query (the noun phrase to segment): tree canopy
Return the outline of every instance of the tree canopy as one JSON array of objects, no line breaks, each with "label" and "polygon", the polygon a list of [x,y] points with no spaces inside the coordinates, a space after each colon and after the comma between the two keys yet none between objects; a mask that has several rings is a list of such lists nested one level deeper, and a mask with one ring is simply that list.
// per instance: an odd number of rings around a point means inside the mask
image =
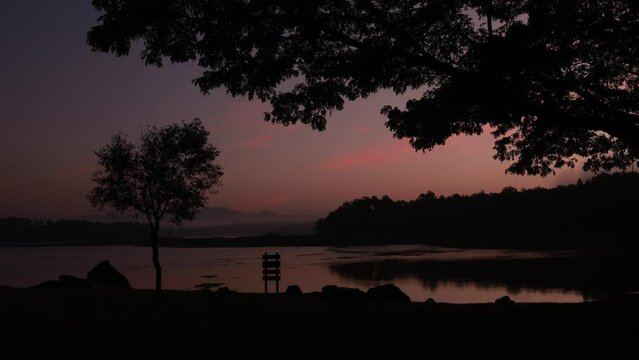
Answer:
[{"label": "tree canopy", "polygon": [[171,217],[171,221],[179,225],[185,220],[192,219],[198,210],[205,206],[208,193],[215,189],[223,173],[221,167],[213,161],[219,156],[219,151],[208,142],[208,132],[198,118],[190,122],[169,125],[161,128],[153,126],[142,134],[137,144],[129,141],[124,134],[113,135],[112,142],[95,152],[101,169],[94,175],[93,180],[96,186],[89,195],[90,202],[97,207],[107,207],[121,213],[141,214],[151,223],[157,223],[167,214]]},{"label": "tree canopy", "polygon": [[633,0],[311,0],[226,0],[93,0],[94,7],[101,12],[97,25],[89,31],[88,42],[94,50],[128,55],[134,41],[143,43],[141,55],[146,64],[160,66],[165,62],[197,62],[203,73],[193,81],[205,93],[222,86],[232,95],[269,102],[273,109],[264,115],[266,120],[286,124],[301,122],[323,131],[327,116],[333,111],[341,110],[347,101],[363,98],[385,88],[400,95],[409,89],[423,89],[423,97],[409,100],[404,109],[388,106],[381,109],[394,136],[409,139],[415,150],[429,150],[457,134],[477,135],[489,130],[495,138],[495,159],[510,162],[509,172],[545,175],[562,166],[574,166],[580,157],[585,159],[584,168],[595,170],[627,167],[639,157],[639,4]]}]

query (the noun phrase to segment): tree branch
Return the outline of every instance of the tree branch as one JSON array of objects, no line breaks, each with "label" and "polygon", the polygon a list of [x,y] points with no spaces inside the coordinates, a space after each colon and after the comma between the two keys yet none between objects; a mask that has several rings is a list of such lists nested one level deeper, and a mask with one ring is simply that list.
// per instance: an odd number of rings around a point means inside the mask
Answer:
[{"label": "tree branch", "polygon": [[447,63],[440,61],[434,57],[429,55],[419,55],[397,48],[386,48],[376,47],[350,37],[345,34],[323,29],[323,30],[326,35],[322,37],[324,40],[339,42],[358,49],[382,56],[385,55],[388,57],[395,57],[411,61],[415,64],[427,67],[445,74],[452,75],[463,73],[466,73],[467,71],[457,68]]}]

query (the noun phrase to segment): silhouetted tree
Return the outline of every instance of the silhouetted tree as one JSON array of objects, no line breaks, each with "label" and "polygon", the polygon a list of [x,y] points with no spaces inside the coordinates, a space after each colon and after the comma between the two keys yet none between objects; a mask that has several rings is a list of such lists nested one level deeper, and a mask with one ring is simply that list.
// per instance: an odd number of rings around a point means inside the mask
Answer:
[{"label": "silhouetted tree", "polygon": [[[639,201],[639,173],[598,174],[591,179],[572,185],[550,189],[538,188],[519,191],[513,187],[506,187],[499,193],[479,193],[471,195],[453,195],[446,197],[438,197],[432,192],[421,194],[413,201],[394,201],[387,197],[365,197],[346,202],[316,223],[316,231],[322,238],[364,243],[377,242],[422,242],[449,246],[461,244],[474,247],[492,246],[523,247],[572,246],[585,246],[594,243],[605,245],[620,244],[627,234],[633,234],[634,229],[626,224],[632,224],[636,216],[634,212],[626,210]],[[561,234],[561,240],[547,238],[551,234]]]},{"label": "silhouetted tree", "polygon": [[[493,131],[497,160],[513,162],[507,170],[514,173],[547,174],[562,166],[574,166],[579,156],[586,158],[584,168],[593,170],[628,167],[639,154],[639,4],[633,0],[318,0],[228,1],[206,0],[93,0],[94,7],[103,13],[87,36],[92,49],[126,56],[135,40],[143,43],[142,59],[149,65],[161,66],[165,58],[173,62],[196,61],[204,73],[194,81],[204,93],[221,86],[231,94],[271,102],[272,110],[264,115],[266,120],[286,124],[300,121],[320,130],[325,129],[327,113],[342,109],[345,101],[364,98],[381,89],[390,89],[399,95],[409,89],[424,89],[424,97],[408,101],[405,109],[387,106],[381,111],[389,118],[386,124],[397,138],[408,138],[416,150],[429,150],[455,135]],[[287,79],[294,86],[279,86]]]},{"label": "silhouetted tree", "polygon": [[93,206],[100,208],[108,207],[120,213],[129,212],[145,216],[150,227],[150,241],[153,252],[153,262],[156,273],[156,292],[161,293],[161,268],[158,252],[158,239],[161,221],[168,214],[173,223],[180,226],[183,220],[192,219],[199,209],[205,205],[208,194],[217,186],[223,173],[221,167],[214,162],[220,152],[208,142],[208,132],[198,118],[190,122],[184,122],[159,128],[154,126],[149,128],[141,135],[138,143],[132,143],[122,134],[115,135],[109,144],[95,152],[101,169],[94,175],[93,180],[96,185],[88,196]]}]

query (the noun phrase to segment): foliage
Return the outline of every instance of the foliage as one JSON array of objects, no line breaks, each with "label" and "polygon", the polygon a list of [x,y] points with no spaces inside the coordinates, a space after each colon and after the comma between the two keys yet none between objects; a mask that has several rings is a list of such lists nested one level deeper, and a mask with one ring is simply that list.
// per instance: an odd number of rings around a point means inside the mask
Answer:
[{"label": "foliage", "polygon": [[416,150],[429,150],[455,135],[493,132],[497,159],[511,162],[508,172],[545,175],[562,166],[574,166],[579,157],[585,158],[585,168],[595,170],[628,167],[639,155],[639,5],[633,0],[538,1],[524,0],[277,0],[270,1],[248,0],[93,0],[94,7],[103,13],[87,36],[93,50],[127,55],[136,40],[143,43],[142,57],[146,64],[161,66],[166,59],[172,62],[197,62],[203,72],[194,82],[204,92],[224,86],[230,94],[270,102],[273,108],[264,119],[288,125],[300,121],[322,131],[330,112],[342,109],[346,101],[364,98],[384,88],[400,94],[409,89],[424,89],[423,97],[407,101],[405,109],[384,107],[388,127],[397,138],[408,138]]},{"label": "foliage", "polygon": [[[329,238],[364,238],[370,241],[380,238],[393,238],[397,243],[418,241],[429,243],[442,242],[441,238],[461,236],[476,246],[481,246],[485,240],[477,240],[479,236],[497,237],[512,236],[510,247],[517,244],[527,234],[536,234],[546,236],[553,234],[572,234],[577,236],[612,233],[634,233],[635,214],[630,210],[639,199],[639,173],[618,174],[602,174],[576,185],[562,186],[552,189],[537,188],[519,191],[511,187],[504,188],[503,192],[490,194],[480,193],[464,196],[456,194],[446,197],[429,192],[411,201],[394,201],[388,197],[365,197],[345,203],[316,224],[317,234]],[[547,244],[537,236],[531,243],[538,246]]]},{"label": "foliage", "polygon": [[129,212],[144,215],[151,224],[157,224],[168,213],[173,222],[179,225],[184,220],[193,218],[197,211],[205,205],[208,193],[218,184],[223,173],[221,167],[214,162],[219,153],[217,149],[208,143],[208,133],[198,118],[190,122],[169,125],[163,128],[151,127],[142,134],[138,144],[133,144],[122,134],[115,135],[110,143],[96,152],[101,169],[93,177],[96,187],[89,195],[90,203],[99,208],[108,207],[117,212]]}]

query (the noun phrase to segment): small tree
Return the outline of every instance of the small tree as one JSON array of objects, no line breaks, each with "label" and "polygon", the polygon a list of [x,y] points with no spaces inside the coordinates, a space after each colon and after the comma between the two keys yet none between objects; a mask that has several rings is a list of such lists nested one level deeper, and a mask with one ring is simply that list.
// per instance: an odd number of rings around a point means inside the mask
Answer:
[{"label": "small tree", "polygon": [[208,132],[198,118],[192,121],[159,128],[154,126],[146,129],[140,137],[138,143],[131,143],[124,134],[114,135],[110,143],[95,152],[101,169],[94,174],[93,179],[96,187],[89,193],[88,197],[93,206],[100,209],[109,208],[117,213],[131,213],[144,216],[150,227],[150,242],[153,253],[153,262],[156,273],[156,292],[161,294],[162,284],[162,272],[159,260],[158,239],[161,221],[167,214],[171,221],[179,226],[185,220],[192,219],[200,208],[204,207],[209,194],[220,184],[220,178],[223,174],[222,168],[214,162],[220,152],[208,142]]}]

